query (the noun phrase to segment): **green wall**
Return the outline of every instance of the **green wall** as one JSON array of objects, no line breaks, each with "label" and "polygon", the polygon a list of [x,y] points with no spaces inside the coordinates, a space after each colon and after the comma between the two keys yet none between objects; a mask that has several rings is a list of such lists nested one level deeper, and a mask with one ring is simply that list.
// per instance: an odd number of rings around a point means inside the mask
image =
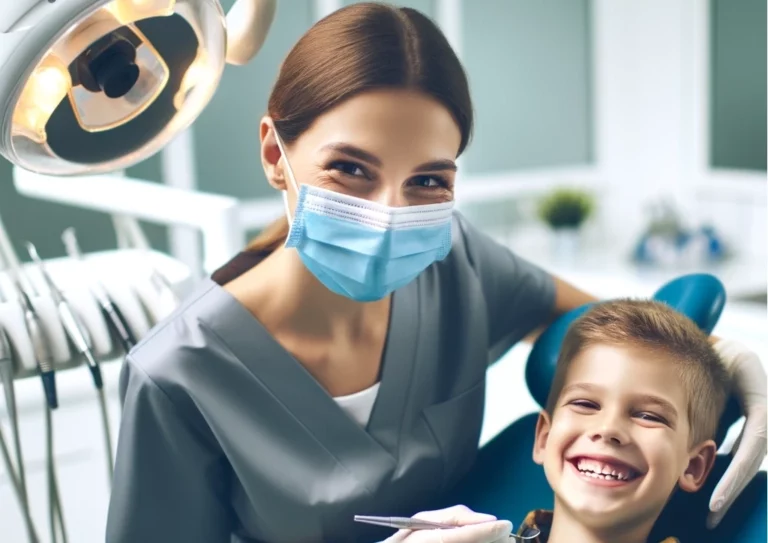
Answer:
[{"label": "green wall", "polygon": [[[194,134],[196,153],[196,165],[200,190],[245,198],[251,198],[277,195],[267,182],[261,165],[259,141],[259,123],[267,108],[268,97],[282,61],[292,46],[314,22],[314,2],[310,0],[279,1],[275,20],[262,50],[254,60],[244,66],[227,66],[221,84],[211,102],[194,124]],[[235,0],[224,0],[222,4],[226,11]]]},{"label": "green wall", "polygon": [[467,153],[464,168],[471,173],[484,173],[549,166],[588,163],[592,161],[590,0],[482,0],[478,2],[464,1],[463,6],[463,60],[469,75],[477,119],[474,139]]},{"label": "green wall", "polygon": [[711,70],[710,165],[716,168],[766,170],[766,0],[710,0]]}]

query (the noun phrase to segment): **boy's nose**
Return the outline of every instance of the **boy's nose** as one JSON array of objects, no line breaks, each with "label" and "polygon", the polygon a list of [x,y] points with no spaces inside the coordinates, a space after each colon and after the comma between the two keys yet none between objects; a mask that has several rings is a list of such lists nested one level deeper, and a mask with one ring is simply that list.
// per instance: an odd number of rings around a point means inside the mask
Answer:
[{"label": "boy's nose", "polygon": [[618,417],[610,416],[605,416],[600,419],[590,431],[590,440],[595,441],[603,440],[615,445],[626,445],[629,441],[628,434]]}]

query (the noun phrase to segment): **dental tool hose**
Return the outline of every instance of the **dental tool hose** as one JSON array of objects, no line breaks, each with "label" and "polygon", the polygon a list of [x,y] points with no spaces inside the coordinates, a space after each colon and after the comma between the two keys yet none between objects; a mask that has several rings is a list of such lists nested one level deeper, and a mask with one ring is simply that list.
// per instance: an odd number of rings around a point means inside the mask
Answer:
[{"label": "dental tool hose", "polygon": [[[35,295],[36,291],[32,283],[22,269],[4,225],[0,217],[0,264],[6,264],[23,308],[27,332],[33,347],[36,365],[40,371],[46,398],[45,414],[46,434],[46,460],[49,506],[49,523],[52,543],[57,543],[56,531],[57,519],[63,543],[68,543],[64,522],[53,455],[53,426],[51,413],[58,405],[53,368],[53,357],[48,339],[41,325],[40,320],[28,296]],[[19,480],[19,491],[26,500],[25,489]],[[37,535],[33,533],[33,542],[37,543]],[[23,460],[19,456],[19,464],[23,467]],[[13,471],[9,471],[9,475],[13,478]]]},{"label": "dental tool hose", "polygon": [[[38,543],[39,539],[31,517],[28,499],[23,454],[20,441],[20,434],[13,381],[14,368],[10,342],[4,329],[0,328],[0,374],[3,384],[8,415],[11,423],[17,468],[15,468],[1,429],[0,430],[0,446],[8,475],[20,506],[26,529],[30,543]],[[4,301],[0,292],[0,302]]]},{"label": "dental tool hose", "polygon": [[62,543],[67,543],[68,540],[65,526],[57,477],[55,470],[53,444],[54,440],[53,433],[52,411],[49,409],[45,409],[46,433],[46,460],[49,488],[49,492],[51,543],[57,543],[56,530],[56,521],[60,529]]},{"label": "dental tool hose", "polygon": [[[58,407],[54,381],[53,358],[48,339],[26,291],[17,283],[16,285],[20,302],[24,311],[26,329],[33,347],[36,364],[41,373],[46,394],[46,404],[44,409],[46,432],[46,470],[48,487],[49,509],[49,524],[51,536],[51,543],[55,543],[59,540],[56,535],[56,526],[58,521],[63,543],[66,543],[67,539],[54,463],[52,411]],[[54,384],[53,393],[49,393],[47,385]],[[46,381],[45,376],[51,377]]]},{"label": "dental tool hose", "polygon": [[107,459],[108,481],[111,488],[114,466],[111,433],[108,410],[100,366],[94,355],[91,345],[91,339],[86,327],[82,323],[70,305],[48,273],[46,268],[35,247],[32,243],[27,242],[26,246],[29,254],[36,265],[47,286],[57,308],[61,323],[68,338],[78,353],[84,357],[91,373],[98,395],[105,442],[105,448]]}]

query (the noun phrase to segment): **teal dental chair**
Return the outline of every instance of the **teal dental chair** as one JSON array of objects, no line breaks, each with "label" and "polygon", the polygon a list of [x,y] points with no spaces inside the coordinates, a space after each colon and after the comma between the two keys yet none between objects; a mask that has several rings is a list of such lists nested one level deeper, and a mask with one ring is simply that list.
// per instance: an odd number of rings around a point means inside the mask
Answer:
[{"label": "teal dental chair", "polygon": [[[472,509],[511,520],[516,527],[531,509],[551,509],[555,502],[542,467],[532,461],[534,436],[538,413],[531,413],[516,421],[481,449],[474,468],[452,492],[446,503],[462,503]],[[661,541],[664,537],[675,536],[683,543],[727,542],[732,543],[765,543],[768,539],[766,526],[767,508],[766,497],[767,491],[766,472],[760,472],[741,494],[715,530],[707,530],[705,525],[710,497],[730,461],[729,455],[719,454],[705,487],[697,493],[675,492],[654,528],[648,542]],[[720,316],[725,303],[725,290],[715,277],[704,274],[691,274],[675,279],[657,291],[652,299],[664,302],[692,319],[704,332],[711,333]],[[539,337],[529,356],[526,368],[526,383],[538,406],[544,406],[554,374],[558,354],[566,331],[570,324],[590,306],[584,306],[561,316]],[[721,419],[716,440],[720,446],[728,430],[742,415],[736,399],[731,398]]]}]

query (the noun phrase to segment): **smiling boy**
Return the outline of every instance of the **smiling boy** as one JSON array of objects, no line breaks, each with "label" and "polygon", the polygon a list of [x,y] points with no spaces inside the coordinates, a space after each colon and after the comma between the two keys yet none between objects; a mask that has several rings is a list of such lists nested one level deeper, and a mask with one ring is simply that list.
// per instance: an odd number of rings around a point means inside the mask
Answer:
[{"label": "smiling boy", "polygon": [[[566,336],[545,411],[538,418],[533,459],[542,466],[555,495],[554,512],[536,511],[529,514],[518,533],[536,527],[542,532],[538,543],[609,543],[645,543],[657,518],[674,491],[697,492],[703,485],[716,456],[715,431],[729,391],[729,381],[725,368],[703,332],[690,320],[665,305],[650,301],[619,300],[598,304],[573,323]],[[678,541],[668,537],[664,543]]]}]

